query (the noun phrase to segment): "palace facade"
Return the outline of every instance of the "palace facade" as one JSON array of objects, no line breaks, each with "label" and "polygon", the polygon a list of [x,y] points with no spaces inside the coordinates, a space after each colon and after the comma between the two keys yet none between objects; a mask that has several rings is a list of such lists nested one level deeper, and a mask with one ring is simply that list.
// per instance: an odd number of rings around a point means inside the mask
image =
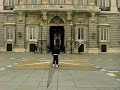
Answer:
[{"label": "palace facade", "polygon": [[54,48],[54,45],[56,45],[60,48],[61,52],[65,50],[66,53],[78,53],[78,49],[79,45],[77,44],[81,43],[81,44],[80,48],[83,53],[120,53],[120,0],[0,0],[0,51],[4,52],[8,51],[17,52],[30,52],[34,50],[35,43],[37,43],[38,47],[38,51],[42,53],[46,53]]}]

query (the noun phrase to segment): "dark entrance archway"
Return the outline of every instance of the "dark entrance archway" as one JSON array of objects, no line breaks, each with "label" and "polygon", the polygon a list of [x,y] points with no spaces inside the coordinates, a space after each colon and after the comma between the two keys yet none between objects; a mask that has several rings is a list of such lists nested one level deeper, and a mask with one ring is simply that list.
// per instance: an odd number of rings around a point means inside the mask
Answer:
[{"label": "dark entrance archway", "polygon": [[64,26],[50,26],[50,30],[49,28],[50,32],[49,35],[50,33],[50,51],[53,50],[54,46],[58,46],[56,47],[60,48],[61,51],[64,51],[65,50],[64,41]]}]

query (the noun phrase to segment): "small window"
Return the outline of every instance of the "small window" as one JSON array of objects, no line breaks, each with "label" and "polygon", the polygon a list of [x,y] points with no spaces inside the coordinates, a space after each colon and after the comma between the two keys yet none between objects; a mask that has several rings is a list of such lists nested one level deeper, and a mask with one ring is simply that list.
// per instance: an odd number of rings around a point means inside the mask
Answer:
[{"label": "small window", "polygon": [[101,45],[101,52],[107,52],[107,45],[103,45],[105,44]]}]

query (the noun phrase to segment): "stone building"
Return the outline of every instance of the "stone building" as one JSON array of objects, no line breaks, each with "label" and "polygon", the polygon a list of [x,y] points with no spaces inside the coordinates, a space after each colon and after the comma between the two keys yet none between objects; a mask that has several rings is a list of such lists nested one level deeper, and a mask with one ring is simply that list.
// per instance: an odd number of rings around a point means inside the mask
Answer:
[{"label": "stone building", "polygon": [[34,46],[37,41],[38,49],[38,51],[42,53],[47,53],[48,50],[52,50],[54,46],[55,45],[56,45],[63,51],[65,50],[66,53],[78,53],[78,44],[81,43],[81,51],[84,53],[120,53],[120,0],[0,0],[0,51],[5,52],[3,51],[22,52],[30,52],[34,50]]}]

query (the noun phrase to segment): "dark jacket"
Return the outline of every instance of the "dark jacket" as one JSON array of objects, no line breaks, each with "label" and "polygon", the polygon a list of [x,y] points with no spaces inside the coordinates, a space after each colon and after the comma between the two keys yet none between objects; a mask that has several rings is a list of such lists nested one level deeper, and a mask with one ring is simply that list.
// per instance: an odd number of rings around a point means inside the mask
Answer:
[{"label": "dark jacket", "polygon": [[52,51],[52,55],[59,55],[60,53],[60,52],[58,48],[54,48]]}]

